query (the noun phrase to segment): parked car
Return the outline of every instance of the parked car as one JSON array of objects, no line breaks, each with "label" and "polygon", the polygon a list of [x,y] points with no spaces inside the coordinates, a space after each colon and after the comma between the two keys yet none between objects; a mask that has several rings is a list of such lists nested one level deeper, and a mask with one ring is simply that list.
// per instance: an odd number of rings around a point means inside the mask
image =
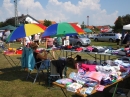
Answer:
[{"label": "parked car", "polygon": [[88,38],[93,39],[94,39],[95,36],[97,36],[97,34],[88,34]]},{"label": "parked car", "polygon": [[71,35],[69,39],[70,43],[70,44],[75,45],[81,46],[85,46],[90,45],[91,41],[91,40],[83,35],[72,35],[72,37]]},{"label": "parked car", "polygon": [[101,33],[96,36],[94,36],[94,41],[104,41],[115,42],[116,40],[116,34],[114,33]]}]

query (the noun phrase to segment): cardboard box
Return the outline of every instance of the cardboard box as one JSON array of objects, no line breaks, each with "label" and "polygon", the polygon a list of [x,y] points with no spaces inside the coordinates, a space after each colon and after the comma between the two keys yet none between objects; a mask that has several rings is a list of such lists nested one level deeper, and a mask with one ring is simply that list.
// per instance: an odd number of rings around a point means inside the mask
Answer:
[{"label": "cardboard box", "polygon": [[[113,97],[130,97],[130,90],[128,89],[121,88],[117,88],[116,91],[115,96]],[[115,87],[112,87],[109,92],[112,93],[114,92]],[[123,92],[122,93],[118,93],[119,90]]]}]

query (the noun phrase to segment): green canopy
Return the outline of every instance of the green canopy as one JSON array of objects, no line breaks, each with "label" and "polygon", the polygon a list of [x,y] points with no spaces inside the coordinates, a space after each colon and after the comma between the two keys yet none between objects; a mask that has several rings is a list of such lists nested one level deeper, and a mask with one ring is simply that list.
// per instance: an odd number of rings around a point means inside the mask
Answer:
[{"label": "green canopy", "polygon": [[91,33],[93,31],[88,28],[84,28],[86,29],[82,29],[87,33]]},{"label": "green canopy", "polygon": [[10,30],[15,30],[17,28],[11,25],[9,25],[7,26],[1,27],[0,30],[7,30],[5,29]]}]

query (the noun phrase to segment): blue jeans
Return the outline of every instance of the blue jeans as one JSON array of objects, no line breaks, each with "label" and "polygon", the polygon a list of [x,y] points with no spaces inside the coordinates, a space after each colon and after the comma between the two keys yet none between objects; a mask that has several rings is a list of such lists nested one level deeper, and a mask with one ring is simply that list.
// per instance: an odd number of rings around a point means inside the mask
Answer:
[{"label": "blue jeans", "polygon": [[50,60],[45,60],[42,62],[42,66],[41,64],[40,69],[48,69],[50,66]]}]

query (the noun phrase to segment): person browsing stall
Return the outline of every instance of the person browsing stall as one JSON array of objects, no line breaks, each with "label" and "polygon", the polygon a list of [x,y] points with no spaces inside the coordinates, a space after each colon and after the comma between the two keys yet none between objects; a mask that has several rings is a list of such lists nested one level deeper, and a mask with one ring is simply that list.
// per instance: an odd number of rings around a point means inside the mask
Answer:
[{"label": "person browsing stall", "polygon": [[24,37],[23,40],[23,45],[27,47],[29,47],[31,42],[31,36],[27,36],[29,37]]},{"label": "person browsing stall", "polygon": [[61,37],[57,37],[55,40],[55,44],[56,42],[55,46],[57,47],[61,47],[62,45],[62,38]]},{"label": "person browsing stall", "polygon": [[53,46],[54,41],[53,38],[48,37],[47,39],[46,37],[46,47],[47,49],[51,49]]},{"label": "person browsing stall", "polygon": [[35,62],[38,64],[36,64],[38,68],[40,67],[41,63],[42,60],[46,60],[47,58],[47,52],[44,50],[43,49],[44,55],[41,54],[37,52],[38,45],[36,44],[38,43],[33,43],[31,44],[30,45],[31,49],[32,47],[34,58],[35,58]]},{"label": "person browsing stall", "polygon": [[37,43],[39,46],[40,35],[39,34],[35,34],[34,37],[34,39],[33,39],[35,43]]},{"label": "person browsing stall", "polygon": [[49,37],[46,38],[46,43],[45,44],[46,48],[51,50],[52,52],[52,56],[54,60],[55,58],[55,54],[53,49],[52,48],[54,44],[54,39]]},{"label": "person browsing stall", "polygon": [[117,32],[119,33],[116,33],[116,39],[117,45],[119,45],[121,40],[121,36],[122,37],[121,33]]},{"label": "person browsing stall", "polygon": [[10,30],[6,29],[5,30],[3,33],[3,41],[7,42],[6,43],[6,47],[9,48],[10,48],[10,43],[7,41],[7,37],[8,38],[10,34]]},{"label": "person browsing stall", "polygon": [[69,36],[66,36],[64,40],[64,46],[66,46],[70,45],[69,38]]},{"label": "person browsing stall", "polygon": [[130,33],[129,35],[128,31],[126,31],[123,38],[123,44],[126,44],[129,40],[130,42]]}]

